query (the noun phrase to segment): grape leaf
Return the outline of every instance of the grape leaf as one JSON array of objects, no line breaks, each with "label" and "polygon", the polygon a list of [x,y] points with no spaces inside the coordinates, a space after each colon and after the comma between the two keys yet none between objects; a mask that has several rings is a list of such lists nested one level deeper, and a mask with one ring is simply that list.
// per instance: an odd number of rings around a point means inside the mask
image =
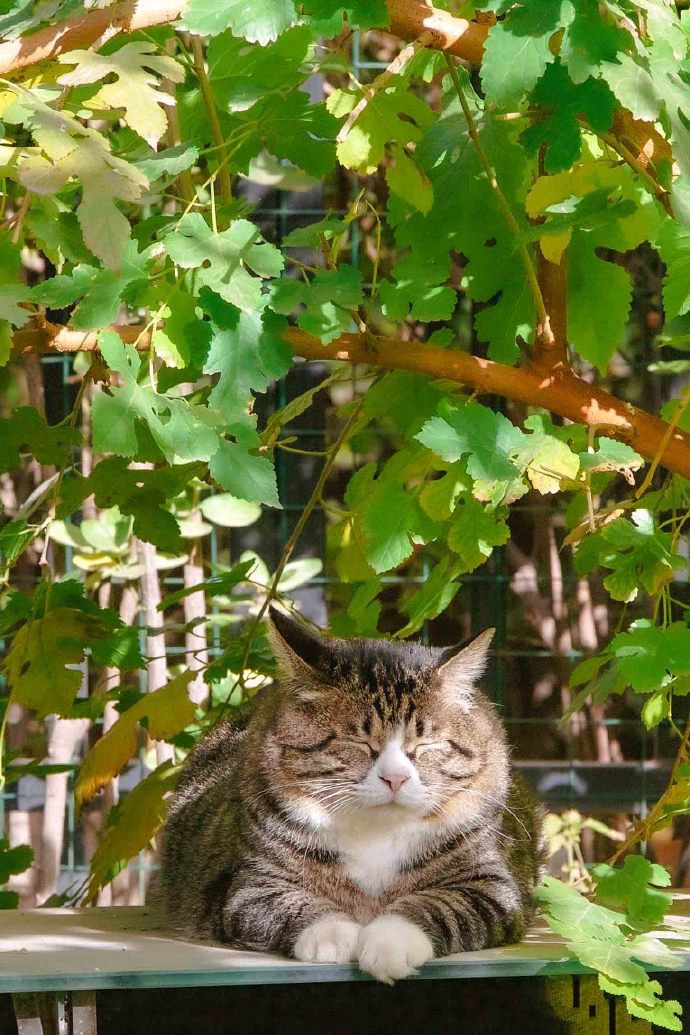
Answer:
[{"label": "grape leaf", "polygon": [[663,291],[664,313],[667,321],[690,311],[690,234],[673,219],[667,218],[661,225],[655,243],[666,266],[666,270],[663,282]]},{"label": "grape leaf", "polygon": [[325,344],[337,338],[350,327],[352,319],[351,310],[361,304],[363,300],[360,271],[353,266],[342,264],[335,270],[318,271],[309,282],[285,277],[271,286],[270,307],[278,313],[287,315],[300,305],[305,307],[298,317],[297,323],[303,330],[320,338]]},{"label": "grape leaf", "polygon": [[[213,88],[215,101],[221,109],[231,112],[247,110],[266,94],[279,90],[282,96],[288,88],[296,88],[309,72],[313,49],[313,35],[306,26],[296,26],[287,30],[274,42],[261,46],[248,46],[246,42],[226,32],[214,37],[209,43],[207,54],[209,80]],[[274,105],[280,106],[274,96]]]},{"label": "grape leaf", "polygon": [[385,29],[389,23],[389,15],[386,0],[307,0],[303,11],[310,17],[310,26],[315,36],[323,35],[327,40],[335,37],[341,30],[345,17],[349,27],[363,29],[375,27]]},{"label": "grape leaf", "polygon": [[2,666],[12,697],[25,707],[35,710],[40,718],[50,714],[68,715],[70,706],[82,682],[83,674],[76,666],[83,660],[85,646],[105,634],[105,626],[98,616],[74,609],[65,607],[52,610],[44,617],[32,619],[16,633]]},{"label": "grape leaf", "polygon": [[616,659],[618,668],[622,676],[635,692],[647,693],[667,684],[670,678],[690,672],[690,630],[680,622],[665,628],[657,628],[644,619],[640,619],[633,623],[629,630],[614,637],[607,649],[607,654]]},{"label": "grape leaf", "polygon": [[476,403],[472,402],[463,406],[443,405],[439,415],[429,420],[415,438],[447,462],[454,462],[467,455],[467,469],[474,481],[474,494],[477,499],[494,504],[514,500],[528,492],[522,477],[523,471],[514,458],[524,444],[525,435],[504,416]]},{"label": "grape leaf", "polygon": [[599,258],[592,249],[592,242],[584,235],[573,238],[568,253],[567,283],[568,287],[567,311],[568,315],[568,336],[573,347],[579,354],[604,372],[612,355],[623,341],[632,297],[632,285],[630,276],[624,268]]},{"label": "grape leaf", "polygon": [[162,826],[167,808],[165,796],[174,789],[179,775],[179,769],[169,760],[164,762],[134,787],[109,813],[105,834],[99,843],[91,861],[88,890],[84,902],[89,904],[94,902],[100,888],[116,875],[126,862],[146,848]]},{"label": "grape leaf", "polygon": [[204,35],[214,36],[228,29],[235,35],[248,41],[265,45],[275,40],[296,21],[296,12],[292,0],[251,0],[251,4],[245,0],[188,0],[183,17],[183,26],[192,32]]},{"label": "grape leaf", "polygon": [[549,45],[551,37],[561,26],[564,4],[557,0],[533,0],[528,4],[523,2],[511,8],[504,19],[495,23],[490,29],[484,51],[481,68],[482,85],[488,101],[502,107],[514,106],[521,100],[522,96],[533,88],[555,56]]},{"label": "grape leaf", "polygon": [[81,181],[82,193],[76,212],[86,245],[95,256],[114,269],[118,269],[131,232],[129,222],[116,206],[115,200],[133,202],[139,199],[148,182],[140,171],[119,157],[111,154],[109,140],[95,130],[87,129],[64,112],[52,109],[33,94],[22,90],[21,101],[3,114],[5,118],[23,122],[47,156],[30,154],[22,160],[19,169],[19,178],[27,189],[41,195],[53,195],[73,179]]},{"label": "grape leaf", "polygon": [[209,404],[219,410],[229,423],[250,418],[248,413],[253,399],[252,392],[264,392],[270,382],[283,376],[291,366],[292,352],[281,336],[287,322],[270,311],[248,314],[221,302],[216,305],[211,297],[206,307],[215,319],[209,350],[202,369],[204,373],[219,376],[208,397]]},{"label": "grape leaf", "polygon": [[[408,207],[389,200],[389,221],[393,218],[400,257],[390,273],[396,287],[386,280],[380,287],[387,314],[402,320],[410,305],[415,319],[450,319],[455,305],[455,293],[448,284],[450,272],[450,251],[466,257],[463,286],[471,300],[486,303],[475,319],[479,339],[489,342],[489,357],[505,362],[515,362],[519,355],[517,336],[529,339],[534,325],[534,304],[520,262],[516,260],[514,231],[509,228],[476,150],[467,137],[467,124],[457,105],[452,103],[424,136],[414,152],[415,161],[430,180],[434,201],[429,212],[410,212]],[[515,143],[516,128],[483,111],[464,74],[459,77],[476,124],[483,149],[495,169],[500,187],[523,233],[530,229],[523,207],[528,185],[525,151]],[[468,211],[482,212],[482,220],[468,220]]]},{"label": "grape leaf", "polygon": [[41,464],[61,466],[66,465],[72,449],[78,444],[79,432],[64,425],[49,426],[34,407],[18,407],[12,410],[11,419],[0,419],[0,471],[4,472],[19,466],[21,462],[21,452],[26,448]]},{"label": "grape leaf", "polygon": [[426,620],[435,618],[447,608],[460,589],[460,583],[456,581],[457,571],[450,558],[445,557],[426,575],[423,586],[415,592],[401,605],[401,610],[408,618],[406,625],[398,632],[397,636],[406,637],[418,631]]},{"label": "grape leaf", "polygon": [[333,170],[335,154],[335,139],[339,122],[320,104],[311,104],[306,93],[297,89],[287,95],[281,94],[277,104],[275,94],[261,98],[249,111],[234,117],[234,129],[245,141],[235,151],[234,163],[238,169],[248,173],[251,161],[265,148],[278,158],[286,159],[313,176],[322,179]]},{"label": "grape leaf", "polygon": [[[343,166],[367,174],[373,174],[385,156],[387,142],[396,141],[402,146],[420,141],[424,129],[433,123],[435,117],[428,105],[410,91],[408,82],[403,77],[397,77],[393,85],[380,90],[368,99],[366,105],[349,128],[344,138],[340,138],[336,149],[338,159]],[[355,91],[337,90],[330,95],[327,103],[329,111],[336,116],[348,115],[360,100],[360,95]]]},{"label": "grape leaf", "polygon": [[463,571],[470,572],[486,561],[493,551],[494,546],[506,544],[510,536],[510,531],[505,521],[508,509],[501,507],[496,510],[483,506],[469,494],[461,496],[453,513],[448,533],[448,547],[460,556]]},{"label": "grape leaf", "polygon": [[139,253],[135,242],[129,241],[124,251],[119,270],[100,269],[88,264],[75,265],[70,275],[57,275],[32,288],[31,297],[33,301],[55,308],[63,308],[80,299],[80,303],[71,315],[71,325],[78,329],[100,328],[114,322],[123,298],[128,296],[128,289],[147,283],[150,249]]},{"label": "grape leaf", "polygon": [[174,554],[181,549],[180,529],[176,520],[166,507],[167,503],[182,492],[193,478],[204,475],[206,469],[200,464],[189,464],[151,470],[129,470],[126,457],[112,457],[101,461],[87,478],[75,475],[62,481],[61,500],[57,510],[57,516],[64,519],[78,509],[84,500],[93,494],[96,505],[101,508],[118,507],[122,514],[133,517],[133,531],[139,538],[154,544],[167,553]]},{"label": "grape leaf", "polygon": [[137,381],[141,368],[141,358],[133,345],[125,345],[115,332],[107,331],[98,336],[101,352],[109,368],[120,375],[121,384],[95,394],[92,406],[94,448],[100,452],[112,452],[124,457],[135,457],[139,452],[138,424],[145,425],[162,454],[171,465],[182,460],[209,460],[218,448],[218,425],[222,423],[222,418],[204,406],[189,403],[183,399],[159,394],[154,388],[141,385]]},{"label": "grape leaf", "polygon": [[651,594],[657,592],[662,585],[673,577],[673,572],[679,569],[683,563],[679,555],[673,552],[673,534],[660,531],[649,511],[640,508],[632,514],[632,520],[622,517],[608,523],[581,541],[575,555],[575,566],[579,574],[587,574],[599,567],[609,568],[612,573],[604,578],[604,585],[614,599],[628,601],[635,600],[641,587]]},{"label": "grape leaf", "polygon": [[547,70],[536,86],[532,94],[533,102],[544,110],[545,116],[526,129],[521,138],[529,153],[536,155],[544,145],[544,165],[546,172],[553,173],[570,168],[580,156],[581,146],[581,130],[578,117],[585,115],[595,133],[605,133],[611,128],[616,101],[606,82],[590,78],[577,86],[573,83],[562,64],[557,59]]},{"label": "grape leaf", "polygon": [[180,674],[163,687],[143,695],[136,705],[127,709],[107,732],[94,745],[80,768],[75,785],[75,801],[78,811],[102,786],[119,773],[136,752],[137,744],[137,724],[145,719],[149,735],[154,739],[166,740],[178,733],[195,718],[196,707],[189,697],[188,686],[194,675],[188,671]]},{"label": "grape leaf", "polygon": [[243,500],[260,503],[279,508],[281,506],[278,495],[275,468],[268,458],[249,451],[251,449],[258,450],[260,443],[259,436],[245,428],[238,427],[234,429],[238,441],[234,442],[222,440],[218,450],[211,459],[209,468],[212,478],[224,489]]},{"label": "grape leaf", "polygon": [[596,883],[596,897],[598,902],[616,908],[623,908],[632,921],[641,923],[649,927],[654,927],[660,924],[673,903],[673,896],[658,889],[670,886],[671,880],[668,870],[657,864],[653,864],[642,856],[630,855],[625,858],[622,867],[616,868],[606,863],[599,863],[592,868],[592,874]]},{"label": "grape leaf", "polygon": [[278,275],[284,266],[284,259],[276,247],[263,241],[259,230],[250,222],[243,219],[235,220],[228,229],[216,234],[209,227],[200,213],[189,213],[182,216],[177,225],[164,239],[166,249],[173,262],[185,269],[196,269],[196,281],[199,286],[205,286],[219,294],[222,298],[246,312],[251,312],[259,306],[262,294],[261,281],[247,271],[251,270],[260,277],[273,277]]},{"label": "grape leaf", "polygon": [[75,50],[59,55],[58,60],[63,64],[73,64],[78,67],[59,77],[58,82],[67,87],[96,83],[114,74],[115,79],[102,87],[83,104],[92,111],[123,109],[125,123],[154,148],[167,129],[167,118],[159,105],[174,103],[174,98],[158,89],[156,76],[180,83],[184,78],[184,68],[170,56],[156,53],[156,44],[148,41],[129,42],[116,51],[107,55],[89,50]]}]

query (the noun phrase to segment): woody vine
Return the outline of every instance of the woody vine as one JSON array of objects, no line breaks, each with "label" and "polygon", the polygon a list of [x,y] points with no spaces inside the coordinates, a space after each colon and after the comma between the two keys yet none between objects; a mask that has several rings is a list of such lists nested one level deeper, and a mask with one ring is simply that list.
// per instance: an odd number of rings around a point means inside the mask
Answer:
[{"label": "woody vine", "polygon": [[[611,391],[610,368],[626,339],[634,282],[627,258],[647,248],[664,264],[660,340],[677,358],[656,370],[686,374],[690,296],[690,131],[686,120],[688,16],[668,0],[466,0],[454,14],[418,1],[262,0],[258,3],[118,4],[83,10],[64,0],[48,25],[18,4],[0,22],[8,40],[0,45],[0,171],[5,185],[0,232],[0,356],[23,379],[31,404],[4,414],[0,452],[5,472],[30,471],[30,491],[10,501],[0,537],[4,599],[0,620],[6,640],[4,734],[14,708],[57,717],[57,730],[103,718],[103,727],[76,776],[80,807],[103,788],[116,805],[118,776],[146,731],[158,765],[113,811],[82,895],[92,902],[123,864],[155,837],[182,754],[207,728],[272,677],[262,624],[267,602],[309,576],[292,557],[313,508],[327,506],[334,568],[344,585],[333,627],[343,634],[377,635],[387,576],[424,555],[430,568],[425,582],[401,602],[398,636],[409,636],[449,608],[464,579],[509,540],[510,506],[530,494],[568,498],[566,542],[580,576],[602,571],[611,599],[639,610],[572,673],[573,709],[629,692],[641,695],[643,723],[676,727],[679,749],[668,788],[642,824],[634,825],[613,860],[590,875],[597,902],[552,881],[540,892],[545,914],[607,991],[624,995],[633,1014],[680,1031],[679,1004],[664,1002],[641,964],[673,965],[673,957],[651,934],[670,906],[665,870],[627,853],[690,806],[688,738],[678,720],[690,673],[690,630],[675,594],[690,506],[690,393],[681,387],[654,413]],[[314,404],[316,385],[260,426],[253,402],[298,359],[334,362],[320,390],[329,392],[355,365],[367,388],[343,407],[341,429],[321,456],[313,493],[273,572],[255,557],[211,571],[200,547],[203,521],[236,527],[279,505],[274,464],[276,453],[298,449],[289,424]],[[314,185],[339,168],[360,184],[348,208],[291,231],[278,246],[263,237],[240,185],[247,179]],[[46,422],[36,355],[75,353],[78,388],[70,415],[58,425]],[[351,74],[353,31],[391,31],[402,43],[386,70],[364,85]],[[340,457],[358,447],[375,424],[390,430],[395,448],[388,456],[368,448],[339,501],[324,500],[327,477]],[[219,658],[208,653],[208,601],[218,600],[250,621],[230,624]],[[168,671],[161,615],[181,610],[186,663]],[[161,598],[155,556],[180,557],[185,547],[184,587]],[[85,578],[60,578],[54,559],[62,546],[77,551]],[[366,272],[352,259],[352,230],[365,221],[370,230]],[[487,402],[487,395],[522,404],[521,427]],[[148,693],[121,689],[145,664]],[[42,572],[35,590],[19,584],[27,563]],[[7,874],[22,868],[27,856],[5,848]],[[21,772],[5,744],[3,780]],[[144,645],[133,627],[132,607],[145,613]],[[82,695],[84,656],[99,674]],[[324,98],[313,101],[304,85],[317,76]]]}]

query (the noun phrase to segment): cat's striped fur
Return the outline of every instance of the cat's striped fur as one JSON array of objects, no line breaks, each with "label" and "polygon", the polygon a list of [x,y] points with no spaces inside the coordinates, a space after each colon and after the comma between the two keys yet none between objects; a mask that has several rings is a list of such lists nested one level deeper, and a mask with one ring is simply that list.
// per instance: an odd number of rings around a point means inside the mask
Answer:
[{"label": "cat's striped fur", "polygon": [[171,924],[188,932],[254,949],[273,950],[305,960],[359,960],[360,966],[385,981],[401,977],[429,958],[518,940],[533,912],[532,893],[541,864],[541,812],[518,777],[511,773],[504,731],[491,703],[474,687],[484,665],[491,634],[484,634],[464,649],[443,651],[399,642],[333,640],[319,635],[275,612],[274,639],[282,670],[282,680],[259,701],[247,729],[240,731],[225,723],[215,728],[191,754],[171,805],[163,836],[161,887]]}]

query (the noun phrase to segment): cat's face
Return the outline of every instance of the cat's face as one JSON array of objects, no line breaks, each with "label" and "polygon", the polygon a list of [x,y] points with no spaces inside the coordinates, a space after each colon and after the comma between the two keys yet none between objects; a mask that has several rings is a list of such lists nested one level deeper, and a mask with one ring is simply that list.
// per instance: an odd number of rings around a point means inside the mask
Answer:
[{"label": "cat's face", "polygon": [[294,812],[314,826],[325,826],[374,809],[385,823],[394,815],[411,816],[455,827],[467,826],[502,805],[507,787],[508,756],[502,728],[488,702],[474,690],[483,669],[492,633],[484,633],[462,650],[435,650],[412,644],[325,638],[275,611],[273,640],[281,666],[281,701],[271,739],[270,768],[272,782]]}]

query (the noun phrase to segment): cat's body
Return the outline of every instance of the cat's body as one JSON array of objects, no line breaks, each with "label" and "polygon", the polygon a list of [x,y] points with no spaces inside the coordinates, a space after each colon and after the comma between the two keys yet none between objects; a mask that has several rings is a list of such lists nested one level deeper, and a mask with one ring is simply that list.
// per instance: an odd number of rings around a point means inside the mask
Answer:
[{"label": "cat's body", "polygon": [[192,753],[171,805],[163,837],[161,887],[170,922],[188,933],[254,949],[275,950],[304,960],[359,961],[361,968],[388,981],[404,976],[431,957],[518,940],[533,911],[531,897],[540,866],[540,812],[519,779],[510,773],[503,729],[490,703],[473,689],[489,643],[481,638],[460,654],[380,641],[329,641],[309,633],[278,615],[277,648],[283,660],[283,680],[258,705],[247,730],[239,732],[228,725],[217,726]]}]

